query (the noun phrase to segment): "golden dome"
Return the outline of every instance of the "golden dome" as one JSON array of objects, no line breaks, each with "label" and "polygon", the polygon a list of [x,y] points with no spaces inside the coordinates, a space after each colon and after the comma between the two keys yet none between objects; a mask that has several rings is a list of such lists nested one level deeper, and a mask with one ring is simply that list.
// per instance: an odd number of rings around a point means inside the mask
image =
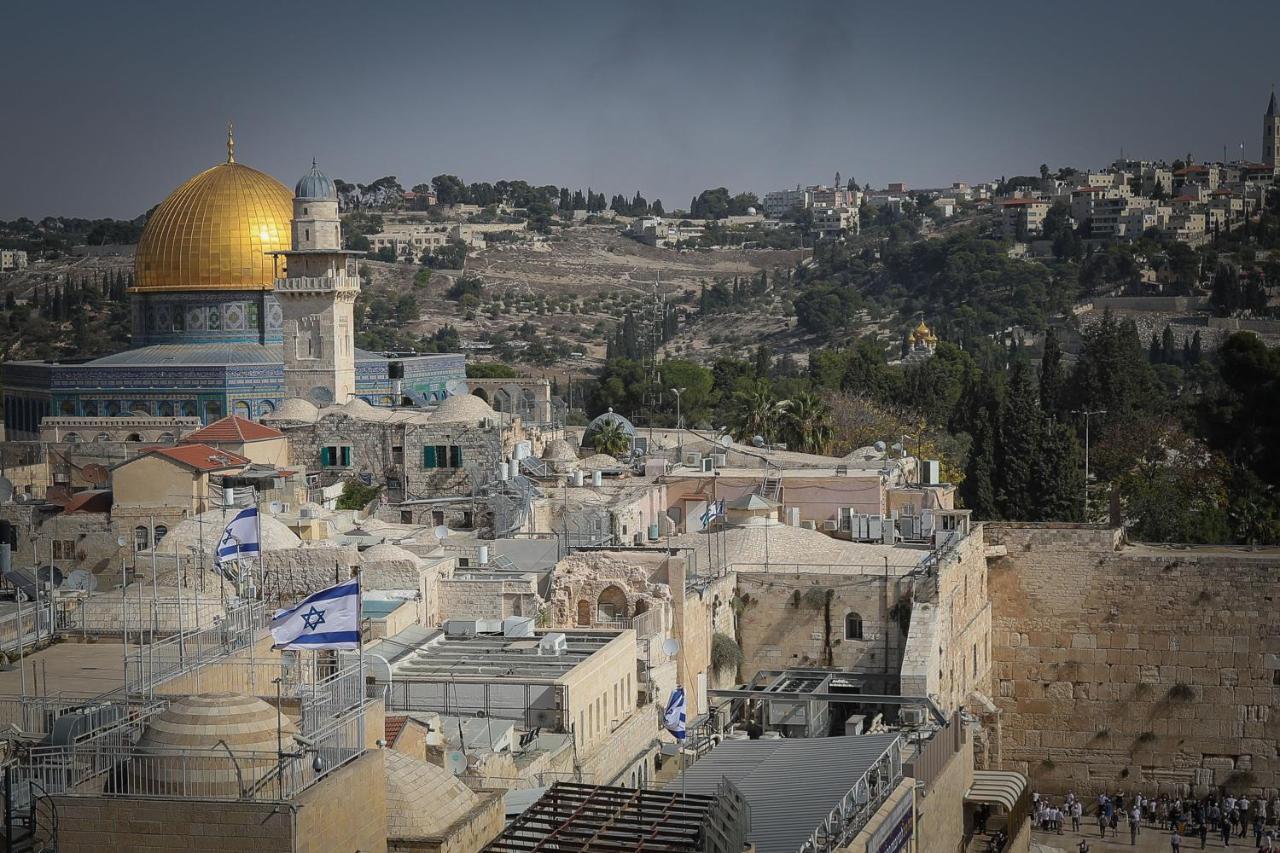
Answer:
[{"label": "golden dome", "polygon": [[138,244],[135,259],[135,291],[162,290],[271,290],[276,272],[275,259],[266,253],[291,249],[292,196],[286,187],[270,176],[230,160],[213,167],[189,179],[158,206],[146,224]]}]

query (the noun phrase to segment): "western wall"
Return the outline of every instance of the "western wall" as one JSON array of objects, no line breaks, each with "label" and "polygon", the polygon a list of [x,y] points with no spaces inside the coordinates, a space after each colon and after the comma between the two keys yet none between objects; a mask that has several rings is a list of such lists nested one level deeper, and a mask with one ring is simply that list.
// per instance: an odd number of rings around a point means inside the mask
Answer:
[{"label": "western wall", "polygon": [[1126,544],[1119,531],[1090,525],[985,524],[993,618],[995,700],[1001,712],[1004,767],[1028,774],[1034,789],[1046,793],[1121,791],[1205,793],[1212,786],[1253,792],[1280,788],[1280,720],[1273,707],[1280,690],[1280,631],[1275,604],[1280,595],[1280,550]]}]

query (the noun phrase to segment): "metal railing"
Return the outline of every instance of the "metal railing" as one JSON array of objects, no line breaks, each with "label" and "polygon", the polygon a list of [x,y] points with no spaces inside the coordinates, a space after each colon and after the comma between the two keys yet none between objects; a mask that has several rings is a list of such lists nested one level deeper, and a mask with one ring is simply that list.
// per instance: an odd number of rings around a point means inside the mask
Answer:
[{"label": "metal railing", "polygon": [[351,660],[339,670],[319,680],[297,683],[296,688],[302,711],[301,730],[307,732],[323,729],[334,719],[362,706],[367,694],[363,668],[357,656],[352,656]]},{"label": "metal railing", "polygon": [[898,738],[878,761],[861,776],[800,848],[800,853],[831,853],[847,846],[865,826],[903,778],[901,751],[902,740]]},{"label": "metal railing", "polygon": [[194,750],[136,746],[131,739],[137,737],[138,721],[134,720],[89,739],[64,746],[34,748],[16,757],[10,765],[14,776],[15,804],[22,808],[44,794],[96,797],[110,795],[146,798],[287,802],[315,782],[359,756],[364,750],[364,721],[362,708],[331,721],[329,726],[308,736],[305,746],[286,737],[285,752],[236,751],[223,741],[209,749]]},{"label": "metal railing", "polygon": [[258,601],[228,608],[224,617],[213,625],[183,632],[129,651],[125,658],[126,675],[124,689],[127,694],[153,695],[157,685],[180,675],[192,672],[215,661],[251,646],[269,620],[265,602]]}]

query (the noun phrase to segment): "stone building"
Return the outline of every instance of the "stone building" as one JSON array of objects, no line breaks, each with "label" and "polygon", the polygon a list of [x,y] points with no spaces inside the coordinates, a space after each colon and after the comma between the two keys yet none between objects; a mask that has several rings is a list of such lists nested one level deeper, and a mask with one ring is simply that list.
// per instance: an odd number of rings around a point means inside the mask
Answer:
[{"label": "stone building", "polygon": [[481,489],[497,479],[501,463],[513,456],[522,441],[531,449],[541,449],[542,437],[538,430],[527,430],[522,421],[497,415],[480,397],[465,394],[449,397],[427,409],[378,409],[359,399],[319,409],[304,399],[291,399],[265,421],[285,433],[289,441],[290,464],[310,471],[312,490],[356,478],[383,488],[376,510],[384,520],[408,524],[444,525],[466,529],[493,524],[491,503],[477,499]]}]

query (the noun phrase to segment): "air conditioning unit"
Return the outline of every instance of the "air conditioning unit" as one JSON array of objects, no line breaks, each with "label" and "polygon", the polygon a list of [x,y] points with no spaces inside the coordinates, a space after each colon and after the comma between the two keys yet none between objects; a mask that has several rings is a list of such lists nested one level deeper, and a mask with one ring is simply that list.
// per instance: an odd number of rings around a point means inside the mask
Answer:
[{"label": "air conditioning unit", "polygon": [[902,726],[915,727],[922,726],[926,720],[926,712],[923,707],[915,706],[904,706],[899,709],[899,720]]},{"label": "air conditioning unit", "polygon": [[939,460],[924,460],[922,463],[920,482],[926,485],[936,485],[941,483],[940,464]]},{"label": "air conditioning unit", "polygon": [[695,468],[701,466],[702,462],[702,453],[694,451],[684,452],[683,460],[682,461],[684,465]]},{"label": "air conditioning unit", "polygon": [[546,634],[540,639],[538,648],[540,655],[551,656],[558,656],[566,654],[568,649],[567,638],[565,634],[560,632],[551,632]]},{"label": "air conditioning unit", "polygon": [[454,638],[461,638],[474,637],[477,632],[477,624],[476,620],[466,620],[453,619],[445,621],[444,628],[446,636]]},{"label": "air conditioning unit", "polygon": [[317,473],[306,474],[306,485],[313,488],[318,487],[321,485],[320,475]]},{"label": "air conditioning unit", "polygon": [[716,468],[722,468],[727,466],[727,454],[717,453],[712,456]]},{"label": "air conditioning unit", "polygon": [[713,458],[709,457],[701,459],[701,470],[705,473],[713,473],[715,469],[715,463]]},{"label": "air conditioning unit", "polygon": [[315,507],[303,506],[300,510],[299,514],[301,519],[311,519],[317,517]]},{"label": "air conditioning unit", "polygon": [[822,521],[822,530],[826,532],[836,532],[838,529],[838,523],[834,520],[827,519]]},{"label": "air conditioning unit", "polygon": [[[812,530],[816,530],[816,522],[813,520],[802,520],[799,525],[801,529]],[[830,524],[829,520],[828,522],[824,522],[824,524]]]},{"label": "air conditioning unit", "polygon": [[272,479],[272,483],[271,488],[274,490],[282,490],[285,486],[285,479],[282,477],[276,477]]}]

